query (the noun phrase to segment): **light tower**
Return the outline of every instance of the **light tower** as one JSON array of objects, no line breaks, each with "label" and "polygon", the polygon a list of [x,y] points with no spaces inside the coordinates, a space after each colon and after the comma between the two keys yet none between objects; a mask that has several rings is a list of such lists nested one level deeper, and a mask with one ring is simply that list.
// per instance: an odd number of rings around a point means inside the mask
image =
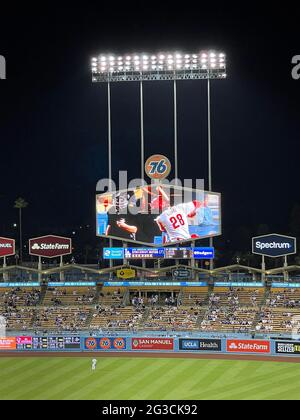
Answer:
[{"label": "light tower", "polygon": [[[227,78],[226,69],[226,57],[224,53],[211,50],[207,50],[196,53],[170,52],[162,52],[157,54],[141,53],[136,53],[124,55],[108,54],[102,54],[91,59],[92,81],[95,83],[107,83],[108,125],[108,157],[109,177],[111,180],[112,172],[112,142],[111,119],[111,83],[132,82],[139,82],[140,108],[141,129],[140,136],[141,172],[141,179],[144,178],[144,101],[143,82],[158,81],[173,81],[174,101],[174,157],[175,179],[178,179],[178,150],[177,119],[177,82],[187,80],[207,80],[207,104],[208,126],[208,190],[212,192],[212,141],[211,118],[211,80],[216,79],[223,80]],[[212,237],[210,240],[210,246],[214,246]],[[213,262],[211,262],[211,270],[213,267]]]}]

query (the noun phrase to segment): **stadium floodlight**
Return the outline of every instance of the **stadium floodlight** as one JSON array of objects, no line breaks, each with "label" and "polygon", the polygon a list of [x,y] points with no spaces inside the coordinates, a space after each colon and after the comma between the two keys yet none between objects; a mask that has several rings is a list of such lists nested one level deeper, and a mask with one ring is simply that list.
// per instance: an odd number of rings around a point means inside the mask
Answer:
[{"label": "stadium floodlight", "polygon": [[[101,55],[97,57],[93,57],[91,61],[92,77],[93,82],[151,81],[172,80],[222,79],[226,78],[226,57],[224,53],[215,51],[203,51],[196,53],[185,54],[178,52],[162,52],[158,54],[137,53],[117,56],[113,54]],[[157,65],[154,69],[153,65]]]}]

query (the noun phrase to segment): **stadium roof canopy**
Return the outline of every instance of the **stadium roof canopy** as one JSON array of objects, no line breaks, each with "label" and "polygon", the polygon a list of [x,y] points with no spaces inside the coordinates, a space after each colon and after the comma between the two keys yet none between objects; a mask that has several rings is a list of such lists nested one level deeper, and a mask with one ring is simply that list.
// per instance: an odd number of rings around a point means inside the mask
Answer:
[{"label": "stadium roof canopy", "polygon": [[275,275],[290,272],[300,272],[300,265],[285,266],[264,271],[262,269],[240,265],[233,265],[217,268],[212,270],[201,268],[184,265],[176,265],[159,268],[148,268],[132,265],[122,265],[109,268],[101,269],[85,265],[69,264],[40,270],[36,268],[16,265],[4,267],[0,267],[0,274],[8,273],[12,273],[15,271],[20,271],[29,274],[49,275],[66,272],[74,270],[93,274],[101,275],[113,273],[121,269],[130,268],[135,270],[138,272],[147,274],[158,275],[178,269],[188,269],[196,273],[201,273],[213,276],[218,276],[222,274],[241,273]]},{"label": "stadium roof canopy", "polygon": [[268,275],[276,274],[280,274],[286,272],[295,272],[299,271],[300,273],[300,265],[293,265],[291,266],[285,266],[270,270],[267,270],[266,273]]},{"label": "stadium roof canopy", "polygon": [[227,266],[214,269],[211,273],[214,275],[215,274],[226,273],[239,272],[239,271],[251,273],[258,273],[262,274],[264,270],[256,268],[247,266],[239,265],[229,265],[231,266]]}]

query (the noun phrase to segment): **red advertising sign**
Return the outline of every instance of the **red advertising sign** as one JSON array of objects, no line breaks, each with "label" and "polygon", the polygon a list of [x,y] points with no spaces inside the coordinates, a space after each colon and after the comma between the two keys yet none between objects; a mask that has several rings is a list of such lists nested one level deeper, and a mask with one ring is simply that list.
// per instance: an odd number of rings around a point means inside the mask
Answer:
[{"label": "red advertising sign", "polygon": [[132,338],[132,350],[174,350],[174,339],[158,338]]},{"label": "red advertising sign", "polygon": [[262,353],[267,354],[271,352],[271,348],[270,343],[269,341],[257,340],[227,340],[227,352],[236,353]]},{"label": "red advertising sign", "polygon": [[16,338],[14,337],[3,337],[5,338],[0,338],[0,350],[16,350]]},{"label": "red advertising sign", "polygon": [[72,253],[72,240],[69,238],[61,237],[59,236],[50,235],[32,239],[29,242],[29,254],[35,256],[47,258],[54,258],[63,256],[68,255]]},{"label": "red advertising sign", "polygon": [[24,345],[24,346],[28,345],[32,345],[32,337],[27,337],[24,336],[20,337],[16,337],[16,344],[21,346]]},{"label": "red advertising sign", "polygon": [[11,256],[15,255],[15,240],[7,238],[0,237],[0,258]]}]

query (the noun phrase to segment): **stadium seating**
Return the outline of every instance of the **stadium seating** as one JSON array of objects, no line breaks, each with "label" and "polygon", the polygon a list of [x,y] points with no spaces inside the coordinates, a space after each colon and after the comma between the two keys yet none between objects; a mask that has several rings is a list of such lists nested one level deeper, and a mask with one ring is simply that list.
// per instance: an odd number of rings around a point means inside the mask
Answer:
[{"label": "stadium seating", "polygon": [[27,288],[2,288],[0,294],[0,306],[6,305],[15,307],[20,306],[33,306],[40,302],[41,294],[41,290],[37,288],[31,288],[25,287]]},{"label": "stadium seating", "polygon": [[82,287],[21,288],[0,288],[0,316],[6,317],[8,330],[23,331],[77,331],[81,330],[92,331],[143,331],[176,331],[240,333],[261,333],[290,334],[297,326],[300,319],[300,289],[288,289],[276,288],[272,289],[244,287],[240,288],[216,287],[212,290],[207,287],[189,287],[181,288],[177,286],[140,288],[110,287]]},{"label": "stadium seating", "polygon": [[96,287],[68,287],[64,288],[59,287],[55,288],[49,288],[47,291],[43,301],[43,305],[81,305],[92,304],[95,300],[97,291]]},{"label": "stadium seating", "polygon": [[36,330],[45,330],[72,331],[76,331],[84,329],[88,327],[87,323],[90,311],[90,308],[83,307],[77,308],[72,307],[68,308],[66,307],[62,308],[52,307],[46,307],[40,309],[37,313],[32,326]]}]

